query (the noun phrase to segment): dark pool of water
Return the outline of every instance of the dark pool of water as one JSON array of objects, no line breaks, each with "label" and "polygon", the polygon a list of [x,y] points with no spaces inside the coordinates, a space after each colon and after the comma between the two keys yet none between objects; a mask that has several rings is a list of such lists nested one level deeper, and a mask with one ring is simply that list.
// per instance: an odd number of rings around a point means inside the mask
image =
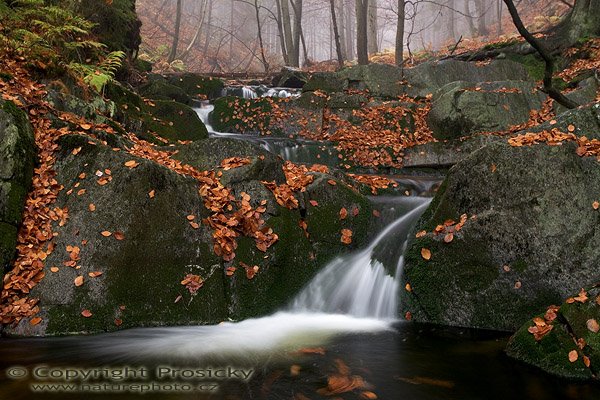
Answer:
[{"label": "dark pool of water", "polygon": [[[311,354],[306,348],[303,354],[290,354],[286,357],[265,358],[257,363],[247,362],[196,362],[189,360],[175,363],[167,358],[141,361],[124,354],[101,356],[88,350],[98,337],[28,340],[0,339],[0,398],[16,400],[43,399],[173,399],[318,399],[322,398],[353,399],[365,398],[373,393],[380,399],[428,400],[432,399],[486,399],[585,400],[600,399],[600,386],[596,384],[570,382],[549,376],[536,369],[511,360],[502,353],[508,337],[494,333],[442,329],[412,324],[397,324],[394,330],[380,333],[339,335],[322,347],[324,354]],[[178,382],[189,386],[203,384],[206,392],[152,393],[141,394],[111,392],[103,387],[101,392],[95,393],[89,389],[100,390],[100,384],[126,383],[135,382],[149,384],[155,379],[151,376],[159,365],[174,369],[190,370],[227,367],[229,365],[238,368],[254,369],[254,374],[248,382],[236,380],[192,380],[176,378],[166,378],[159,381],[168,392]],[[106,367],[121,370],[125,365],[133,369],[146,368],[148,377],[136,377],[127,382],[112,380],[103,378],[89,384],[83,393],[34,393],[31,385],[51,381],[47,378],[32,379],[33,369],[41,365],[52,369],[71,368],[100,369]],[[318,390],[327,386],[327,377],[341,371],[345,374],[359,376],[365,383],[365,388],[326,397],[318,394]],[[19,366],[26,368],[30,377],[22,379],[10,379],[6,375],[15,372],[9,368]],[[217,383],[218,389],[213,391],[208,382]],[[48,369],[41,368],[37,374],[48,374]],[[66,382],[61,377],[52,382],[58,384]],[[137,330],[140,340],[144,340],[143,331]],[[103,345],[110,346],[110,341],[102,340]],[[73,380],[67,383],[81,383]]]}]

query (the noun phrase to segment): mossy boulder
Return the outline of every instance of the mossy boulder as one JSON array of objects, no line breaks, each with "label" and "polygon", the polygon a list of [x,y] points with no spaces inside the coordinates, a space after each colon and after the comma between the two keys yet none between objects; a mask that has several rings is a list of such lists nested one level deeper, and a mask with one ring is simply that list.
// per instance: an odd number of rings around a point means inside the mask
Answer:
[{"label": "mossy boulder", "polygon": [[114,82],[107,85],[104,95],[117,105],[116,120],[124,125],[126,129],[133,132],[142,139],[159,144],[163,143],[154,136],[157,135],[169,141],[175,142],[179,140],[197,140],[207,138],[208,134],[206,127],[193,109],[186,105],[170,100],[145,101],[141,96],[119,83]]},{"label": "mossy boulder", "polygon": [[474,83],[462,81],[451,83],[443,87],[435,94],[431,109],[427,119],[434,136],[439,139],[458,138],[462,136],[468,136],[474,133],[503,131],[512,126],[522,124],[528,121],[532,110],[540,110],[547,96],[538,90],[534,82],[516,81],[506,81]]},{"label": "mossy boulder", "polygon": [[28,120],[27,114],[18,108],[11,101],[0,101],[0,277],[9,266],[15,254],[18,228],[22,221],[22,213],[25,200],[31,184],[36,154],[33,130]]},{"label": "mossy boulder", "polygon": [[296,88],[301,89],[305,85],[309,78],[307,73],[297,68],[287,67],[283,67],[279,74],[274,77],[272,81],[272,85],[276,87]]},{"label": "mossy boulder", "polygon": [[[533,334],[528,331],[536,325],[532,318],[522,326],[509,341],[506,350],[507,354],[516,359],[540,368],[549,373],[560,377],[579,380],[598,379],[600,372],[600,334],[595,328],[600,321],[600,305],[595,301],[600,291],[596,288],[586,292],[589,299],[584,302],[571,300],[562,304],[557,312],[556,319],[548,323],[553,328],[537,341]],[[569,361],[569,353],[573,351],[577,352],[577,358],[573,361]],[[538,314],[537,321],[544,318],[544,314]],[[586,366],[585,357],[589,360],[589,366]],[[578,341],[583,344],[581,348],[577,345]],[[578,297],[577,293],[573,293],[573,297]]]},{"label": "mossy boulder", "polygon": [[249,133],[271,133],[272,121],[271,113],[273,109],[272,102],[278,100],[265,98],[247,99],[232,96],[228,96],[217,99],[214,103],[214,109],[211,115],[211,123],[216,132]]},{"label": "mossy boulder", "polygon": [[193,109],[186,105],[169,100],[157,100],[148,105],[143,109],[151,116],[144,119],[144,127],[163,138],[172,142],[179,141],[198,140],[208,138],[208,133],[207,128]]},{"label": "mossy boulder", "polygon": [[524,66],[516,62],[508,60],[496,60],[484,66],[479,66],[474,63],[452,60],[443,60],[424,63],[413,68],[405,69],[404,73],[404,77],[406,81],[406,93],[414,97],[423,97],[436,91],[449,83],[459,81],[466,81],[471,83],[515,80],[529,80],[530,78]]},{"label": "mossy boulder", "polygon": [[303,87],[303,92],[308,92],[321,91],[327,93],[339,92],[343,92],[347,88],[348,82],[346,81],[335,72],[318,72],[311,75],[311,77]]},{"label": "mossy boulder", "polygon": [[199,98],[215,99],[221,97],[225,84],[221,79],[203,76],[198,74],[190,73],[181,73],[179,74],[174,74],[164,75],[163,78],[166,79],[169,84],[180,88],[187,94],[192,97]]},{"label": "mossy boulder", "polygon": [[162,80],[151,80],[138,88],[139,94],[146,98],[156,100],[171,100],[188,105],[192,104],[192,99],[184,90],[177,86],[172,85]]},{"label": "mossy boulder", "polygon": [[[237,147],[226,141],[222,144],[213,139],[177,146],[179,160],[200,168],[219,168],[221,159],[235,156],[251,158],[252,164],[228,171],[220,170],[222,179],[238,198],[244,192],[250,194],[252,206],[265,205],[264,222],[279,235],[279,240],[265,252],[258,251],[252,238],[239,237],[235,261],[226,263],[214,254],[212,232],[204,223],[197,230],[190,226],[187,216],[195,214],[197,222],[210,215],[198,191],[198,182],[146,159],[141,159],[82,135],[68,135],[60,138],[56,165],[57,179],[65,188],[58,197],[55,206],[69,209],[69,221],[63,226],[54,226],[56,250],[45,260],[46,276],[32,291],[31,295],[40,299],[42,323],[32,326],[26,318],[16,327],[6,327],[6,334],[21,336],[43,336],[101,332],[133,327],[202,324],[214,324],[224,320],[260,316],[284,306],[338,251],[343,252],[365,243],[370,207],[367,199],[338,181],[336,186],[326,183],[332,176],[318,176],[303,194],[299,192],[300,208],[292,210],[279,206],[262,181],[271,179],[283,183],[282,161],[249,143],[239,142]],[[354,232],[353,246],[336,246],[334,233],[316,232],[323,226],[322,221],[338,219],[341,206],[358,208],[360,212],[341,224]],[[187,274],[201,275],[204,284],[194,296],[180,283]],[[64,261],[70,259],[67,246],[80,247],[79,268],[65,266]],[[260,268],[252,279],[248,278],[241,263]],[[98,185],[99,174],[105,175],[108,168],[112,180],[104,185]],[[307,236],[300,224],[305,218],[315,234]],[[317,200],[323,210],[309,209],[309,198]],[[140,163],[134,168],[125,167],[125,163],[133,159]],[[84,285],[75,286],[74,278],[84,276]],[[233,276],[226,275],[226,267],[237,267]],[[92,316],[86,319],[81,314],[84,309],[91,310]],[[103,272],[99,277],[89,277],[90,272]],[[80,153],[73,155],[72,149],[81,147]],[[60,268],[57,272],[50,272],[53,266]]]},{"label": "mossy boulder", "polygon": [[117,110],[114,102],[105,100],[100,96],[94,96],[86,100],[80,98],[71,94],[52,89],[47,92],[46,101],[58,110],[69,112],[82,117],[88,120],[92,120],[98,123],[107,123],[108,119],[114,117]]},{"label": "mossy boulder", "polygon": [[572,125],[576,129],[572,132],[578,136],[584,136],[590,139],[600,139],[600,103],[596,102],[578,108],[566,111],[556,116],[551,125],[550,121],[533,127],[527,130],[529,132],[540,132],[546,130],[557,129],[565,133],[569,132],[569,126]]},{"label": "mossy boulder", "polygon": [[[557,146],[512,147],[505,143],[494,143],[482,148],[454,166],[417,226],[416,231],[427,230],[426,236],[413,237],[407,251],[402,286],[409,282],[412,291],[401,291],[402,313],[411,312],[414,320],[456,326],[514,331],[532,315],[543,310],[547,304],[557,304],[580,287],[590,286],[600,279],[600,249],[597,245],[600,239],[600,215],[592,206],[600,191],[600,167],[595,159],[577,157],[575,144],[569,143]],[[458,222],[463,213],[468,217],[464,226],[448,244],[444,240],[445,234],[433,234],[435,228],[450,219]],[[430,261],[423,259],[422,248],[431,251]]]}]

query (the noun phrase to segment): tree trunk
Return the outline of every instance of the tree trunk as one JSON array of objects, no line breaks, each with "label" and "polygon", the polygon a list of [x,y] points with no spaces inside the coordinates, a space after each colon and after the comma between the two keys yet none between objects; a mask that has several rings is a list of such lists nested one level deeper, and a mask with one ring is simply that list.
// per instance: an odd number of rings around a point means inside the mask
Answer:
[{"label": "tree trunk", "polygon": [[277,25],[279,33],[281,51],[284,62],[285,65],[289,65],[289,57],[288,50],[286,44],[286,38],[284,29],[283,24],[283,17],[281,5],[281,0],[276,0],[277,14]]},{"label": "tree trunk", "polygon": [[200,20],[197,28],[191,41],[184,51],[177,57],[181,60],[185,60],[194,46],[195,46],[200,36],[204,23],[206,11],[206,0],[202,0],[200,4],[200,15],[199,13]]},{"label": "tree trunk", "polygon": [[377,11],[378,13],[378,8],[377,0],[368,0],[368,51],[370,54],[374,54],[378,52],[378,18]]},{"label": "tree trunk", "polygon": [[344,7],[346,7],[346,39],[347,59],[354,59],[356,55],[355,46],[355,32],[356,18],[353,18],[352,13],[352,7],[348,6],[348,2],[356,1],[354,0],[342,0],[344,3]]},{"label": "tree trunk", "polygon": [[368,0],[356,0],[356,24],[357,28],[356,37],[357,51],[358,65],[366,65],[369,63],[368,52],[368,29],[367,25],[368,5]]},{"label": "tree trunk", "polygon": [[263,65],[265,72],[268,73],[269,71],[269,64],[266,57],[263,38],[262,31],[262,24],[260,18],[260,10],[258,0],[254,0],[255,17],[256,17],[258,37],[261,55],[261,61]]},{"label": "tree trunk", "polygon": [[600,36],[600,0],[576,0],[573,8],[566,18],[561,24],[558,29],[558,35],[564,38],[567,46],[574,44],[580,38],[592,36]]},{"label": "tree trunk", "polygon": [[486,12],[486,6],[484,0],[475,0],[476,11],[477,15],[477,32],[479,36],[488,36],[488,30],[486,24],[486,20],[485,16]]},{"label": "tree trunk", "polygon": [[516,28],[521,35],[539,54],[545,62],[545,71],[543,81],[544,89],[549,96],[563,106],[570,109],[575,108],[579,105],[563,95],[558,89],[554,88],[552,80],[554,71],[554,60],[549,51],[528,31],[524,25],[512,0],[504,0]]},{"label": "tree trunk", "polygon": [[398,14],[396,34],[395,49],[395,64],[400,67],[403,67],[404,39],[405,15],[405,0],[398,0]]},{"label": "tree trunk", "polygon": [[341,43],[336,15],[336,11],[335,0],[330,0],[330,5],[332,21],[334,37],[337,56],[339,67],[342,68],[344,64],[344,59],[342,51]]},{"label": "tree trunk", "polygon": [[455,0],[448,0],[448,10],[445,11],[448,13],[448,22],[449,30],[452,40],[455,41],[457,40],[456,26],[455,21]]},{"label": "tree trunk", "polygon": [[168,57],[168,61],[169,63],[173,62],[176,58],[179,41],[181,21],[182,11],[182,6],[183,0],[177,0],[176,11],[176,18],[175,23],[173,40],[171,50]]},{"label": "tree trunk", "polygon": [[464,10],[466,17],[467,24],[469,29],[469,32],[471,37],[475,37],[476,35],[476,30],[471,13],[470,6],[469,4],[470,0],[465,0],[464,6]]},{"label": "tree trunk", "polygon": [[293,8],[294,14],[293,46],[292,50],[290,53],[290,63],[295,67],[300,67],[300,45],[305,46],[305,43],[301,43],[302,37],[302,22],[303,0],[290,0]]},{"label": "tree trunk", "polygon": [[345,14],[346,14],[344,5],[343,0],[339,1],[340,0],[334,0],[337,5],[337,19],[341,50],[343,59],[345,60],[348,58],[348,54],[346,42],[346,29]]},{"label": "tree trunk", "polygon": [[289,4],[289,0],[281,0],[282,21],[284,30],[285,40],[285,45],[288,56],[288,64],[293,66],[293,58],[292,54],[295,53],[291,24],[291,20]]}]

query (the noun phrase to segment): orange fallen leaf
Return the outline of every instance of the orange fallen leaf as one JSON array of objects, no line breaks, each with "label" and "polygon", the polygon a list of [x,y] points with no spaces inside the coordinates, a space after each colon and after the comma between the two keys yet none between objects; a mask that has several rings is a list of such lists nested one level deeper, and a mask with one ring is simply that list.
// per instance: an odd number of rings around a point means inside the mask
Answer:
[{"label": "orange fallen leaf", "polygon": [[576,362],[578,358],[578,354],[576,350],[573,350],[568,353],[568,358],[571,363]]},{"label": "orange fallen leaf", "polygon": [[35,317],[30,320],[30,325],[34,326],[39,324],[42,320],[43,319],[39,317]]},{"label": "orange fallen leaf", "polygon": [[596,201],[595,200],[592,204],[592,206],[594,210],[598,210],[600,207],[600,202]]},{"label": "orange fallen leaf", "polygon": [[594,333],[598,333],[600,330],[600,326],[596,320],[594,319],[589,319],[588,321],[587,319],[586,325],[588,329],[589,330]]},{"label": "orange fallen leaf", "polygon": [[114,321],[115,325],[117,326],[121,326],[123,322],[122,319],[116,318]]},{"label": "orange fallen leaf", "polygon": [[591,363],[589,357],[588,357],[584,355],[585,356],[582,356],[583,361],[585,366],[588,368],[589,368]]},{"label": "orange fallen leaf", "polygon": [[343,220],[347,218],[348,213],[346,208],[341,208],[339,212],[339,216],[341,220]]},{"label": "orange fallen leaf", "polygon": [[189,215],[185,218],[189,221],[191,221],[195,220],[196,216],[195,218],[195,215]]},{"label": "orange fallen leaf", "polygon": [[59,268],[55,266],[54,266],[50,268],[51,272],[55,273],[59,271]]},{"label": "orange fallen leaf", "polygon": [[360,393],[360,397],[363,399],[370,400],[374,400],[378,399],[377,395],[374,393],[370,391],[364,391]]},{"label": "orange fallen leaf", "polygon": [[123,232],[118,231],[114,233],[114,235],[115,239],[121,241],[125,239],[125,236]]},{"label": "orange fallen leaf", "polygon": [[314,200],[310,200],[309,202],[313,207],[317,207],[319,203],[318,202]]},{"label": "orange fallen leaf", "polygon": [[353,233],[351,230],[347,229],[342,229],[341,234],[341,242],[344,244],[348,245],[352,243],[352,237]]},{"label": "orange fallen leaf", "polygon": [[405,289],[408,292],[412,292],[412,288],[410,284],[411,283],[407,283],[406,282]]},{"label": "orange fallen leaf", "polygon": [[575,130],[576,129],[574,125],[570,124],[567,128],[568,132],[573,133]]},{"label": "orange fallen leaf", "polygon": [[155,190],[153,190],[149,192],[148,195],[150,199],[153,199],[155,196]]},{"label": "orange fallen leaf", "polygon": [[103,275],[103,272],[99,271],[95,271],[93,272],[89,272],[88,274],[91,278],[95,278],[100,276]]},{"label": "orange fallen leaf", "polygon": [[104,231],[100,233],[102,234],[101,235],[105,237],[109,237],[113,234],[109,231]]},{"label": "orange fallen leaf", "polygon": [[444,242],[447,243],[449,243],[453,241],[454,237],[453,233],[447,233],[444,238]]},{"label": "orange fallen leaf", "polygon": [[421,250],[421,254],[422,258],[426,260],[430,260],[431,258],[431,252],[430,250],[426,248],[422,248]]},{"label": "orange fallen leaf", "polygon": [[192,228],[197,230],[200,227],[198,223],[194,222],[189,222],[189,223]]},{"label": "orange fallen leaf", "polygon": [[420,238],[426,236],[427,232],[428,231],[423,230],[418,232],[417,232],[415,236],[416,238]]},{"label": "orange fallen leaf", "polygon": [[131,160],[124,163],[125,166],[131,169],[136,168],[139,164],[138,162],[134,160]]},{"label": "orange fallen leaf", "polygon": [[83,285],[84,281],[84,277],[80,275],[75,278],[74,281],[75,286],[79,287]]},{"label": "orange fallen leaf", "polygon": [[81,315],[86,318],[88,318],[92,316],[93,315],[90,310],[86,309],[84,309],[83,311],[82,309]]},{"label": "orange fallen leaf", "polygon": [[88,208],[90,212],[94,212],[96,209],[96,208],[95,204],[91,203],[90,203],[88,207]]}]

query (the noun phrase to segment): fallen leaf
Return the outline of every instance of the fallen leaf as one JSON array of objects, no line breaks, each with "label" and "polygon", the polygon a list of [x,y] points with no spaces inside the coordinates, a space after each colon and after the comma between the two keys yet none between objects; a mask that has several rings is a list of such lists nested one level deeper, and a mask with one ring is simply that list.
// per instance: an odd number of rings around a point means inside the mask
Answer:
[{"label": "fallen leaf", "polygon": [[150,199],[153,199],[155,196],[155,190],[153,190],[149,192],[148,195]]},{"label": "fallen leaf", "polygon": [[84,281],[84,277],[80,275],[81,276],[77,276],[74,281],[75,286],[79,287],[83,285]]},{"label": "fallen leaf", "polygon": [[412,288],[410,284],[411,283],[407,283],[406,282],[405,289],[408,292],[412,292]]},{"label": "fallen leaf", "polygon": [[430,250],[426,248],[422,248],[421,250],[421,254],[422,258],[426,260],[430,260],[431,258],[431,252]]},{"label": "fallen leaf", "polygon": [[448,243],[452,242],[454,237],[453,233],[447,233],[444,238],[444,242],[447,243]]},{"label": "fallen leaf", "polygon": [[121,326],[123,322],[122,319],[116,318],[114,321],[115,325],[117,326]]},{"label": "fallen leaf", "polygon": [[86,318],[88,318],[92,316],[93,315],[90,310],[86,309],[84,309],[83,311],[82,309],[81,315]]},{"label": "fallen leaf", "polygon": [[94,212],[96,210],[96,206],[92,203],[90,203],[88,207],[88,208],[90,212]]},{"label": "fallen leaf", "polygon": [[347,229],[342,229],[341,234],[341,242],[344,244],[348,245],[352,243],[352,237],[353,233],[351,230]]},{"label": "fallen leaf", "polygon": [[123,232],[118,231],[114,233],[114,235],[115,239],[121,241],[125,239],[125,236]]},{"label": "fallen leaf", "polygon": [[109,231],[104,231],[100,233],[102,234],[101,235],[105,237],[109,237],[113,234]]},{"label": "fallen leaf", "polygon": [[587,319],[586,325],[588,329],[589,330],[594,333],[598,333],[600,330],[600,326],[596,320],[594,319],[589,319],[588,321]]},{"label": "fallen leaf", "polygon": [[568,353],[568,358],[571,363],[577,361],[578,357],[578,352],[575,350],[573,350]]},{"label": "fallen leaf", "polygon": [[55,273],[59,271],[59,268],[55,266],[54,266],[50,268],[51,272]]},{"label": "fallen leaf", "polygon": [[348,213],[346,208],[341,208],[339,214],[340,219],[343,220],[347,218]]},{"label": "fallen leaf", "polygon": [[136,168],[139,164],[138,162],[134,160],[131,160],[124,163],[125,166],[131,169]]},{"label": "fallen leaf", "polygon": [[34,326],[39,324],[42,320],[43,319],[39,317],[35,317],[30,320],[30,325]]},{"label": "fallen leaf", "polygon": [[99,271],[95,271],[93,272],[89,272],[88,274],[91,278],[95,278],[100,276],[103,275],[103,272]]},{"label": "fallen leaf", "polygon": [[596,201],[595,200],[592,204],[592,208],[595,210],[598,210],[600,207],[600,202]]},{"label": "fallen leaf", "polygon": [[415,236],[416,238],[420,238],[425,236],[427,235],[427,231],[423,230],[418,232],[417,232]]},{"label": "fallen leaf", "polygon": [[310,200],[309,202],[313,207],[317,207],[319,203],[318,202],[314,200]]}]

